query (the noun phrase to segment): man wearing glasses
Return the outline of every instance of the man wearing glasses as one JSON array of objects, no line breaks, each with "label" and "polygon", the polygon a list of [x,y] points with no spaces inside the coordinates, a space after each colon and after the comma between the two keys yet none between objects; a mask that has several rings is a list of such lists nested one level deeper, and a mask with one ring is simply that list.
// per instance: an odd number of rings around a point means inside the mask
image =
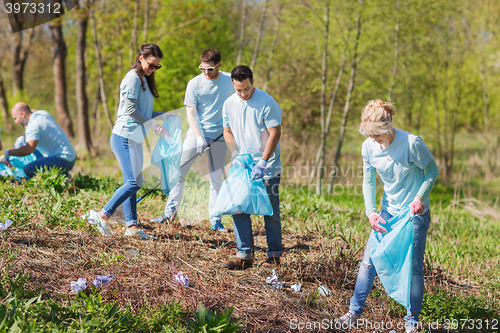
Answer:
[{"label": "man wearing glasses", "polygon": [[[224,179],[223,168],[226,162],[227,147],[222,137],[215,141],[223,133],[222,114],[222,107],[226,99],[234,93],[230,73],[220,71],[221,63],[221,56],[219,51],[215,49],[207,49],[201,54],[199,69],[203,72],[190,80],[187,86],[184,102],[186,106],[188,123],[190,127],[185,138],[181,160],[182,167],[179,181],[170,193],[163,215],[150,221],[155,222],[161,222],[172,221],[175,217],[182,198],[186,175],[196,159],[196,155],[201,156],[210,142],[210,148],[207,152],[208,158],[208,166],[210,181],[209,215],[216,202],[218,193]],[[221,222],[220,216],[210,217],[211,228],[220,231],[226,231]],[[184,165],[187,161],[191,162]]]}]

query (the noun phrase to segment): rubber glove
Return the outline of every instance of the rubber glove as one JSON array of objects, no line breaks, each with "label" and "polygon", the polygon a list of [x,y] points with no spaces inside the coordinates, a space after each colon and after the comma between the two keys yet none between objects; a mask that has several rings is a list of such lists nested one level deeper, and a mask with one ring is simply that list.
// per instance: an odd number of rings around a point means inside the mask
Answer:
[{"label": "rubber glove", "polygon": [[376,213],[372,213],[369,218],[369,222],[371,225],[374,231],[383,233],[387,233],[387,230],[378,223],[385,224],[386,224],[385,220],[378,214]]},{"label": "rubber glove", "polygon": [[263,178],[267,170],[267,166],[268,162],[265,160],[261,158],[254,167],[251,173],[251,180],[257,180]]},{"label": "rubber glove", "polygon": [[206,140],[201,136],[201,135],[196,137],[196,146],[197,152],[201,157],[204,150],[206,148],[207,144]]},{"label": "rubber glove", "polygon": [[244,164],[237,159],[237,157],[239,153],[237,150],[234,150],[231,154],[231,159],[233,166],[240,167],[244,167]]},{"label": "rubber glove", "polygon": [[424,211],[425,208],[422,202],[422,199],[417,195],[414,199],[412,203],[410,205],[410,210],[412,214],[421,215]]}]

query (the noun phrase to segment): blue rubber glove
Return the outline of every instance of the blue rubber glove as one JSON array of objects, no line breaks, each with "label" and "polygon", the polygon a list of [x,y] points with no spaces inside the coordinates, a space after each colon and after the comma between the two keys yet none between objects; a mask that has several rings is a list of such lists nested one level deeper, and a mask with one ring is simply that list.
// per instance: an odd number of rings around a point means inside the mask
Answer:
[{"label": "blue rubber glove", "polygon": [[263,178],[267,170],[267,166],[268,162],[265,160],[261,158],[254,167],[251,174],[251,180],[257,180]]}]

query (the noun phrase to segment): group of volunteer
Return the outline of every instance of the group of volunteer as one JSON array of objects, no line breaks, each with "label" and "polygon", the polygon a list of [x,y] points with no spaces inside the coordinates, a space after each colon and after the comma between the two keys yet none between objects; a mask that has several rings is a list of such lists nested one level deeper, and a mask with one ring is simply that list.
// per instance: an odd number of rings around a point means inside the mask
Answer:
[{"label": "group of volunteer", "polygon": [[[210,183],[209,214],[212,229],[225,232],[218,203],[238,197],[239,187],[224,189],[225,167],[229,149],[233,170],[247,168],[248,184],[257,184],[267,201],[264,217],[267,243],[267,259],[261,265],[269,267],[279,266],[283,251],[279,196],[281,166],[279,141],[281,134],[282,112],[277,102],[267,93],[255,87],[252,69],[240,64],[229,73],[221,70],[221,53],[215,49],[207,49],[200,56],[199,75],[189,81],[184,97],[189,128],[183,144],[178,181],[170,190],[164,213],[150,221],[159,223],[170,222],[176,217],[183,194],[186,176],[198,156],[207,154]],[[403,294],[401,303],[407,307],[406,332],[417,332],[424,291],[424,277],[423,262],[427,233],[430,223],[429,196],[439,173],[434,158],[420,137],[393,127],[394,106],[379,99],[370,101],[362,111],[359,133],[369,137],[362,143],[363,171],[363,192],[367,217],[372,229],[359,269],[353,297],[350,302],[349,311],[335,322],[352,327],[359,320],[376,274],[385,269],[384,264],[375,254],[374,244],[381,244],[397,231],[406,232],[407,258],[402,258],[409,269],[405,277],[408,284],[394,287],[394,294]],[[160,97],[155,82],[155,72],[161,68],[162,52],[156,44],[144,44],[141,48],[132,67],[121,82],[119,108],[110,140],[111,148],[118,160],[123,176],[123,183],[99,212],[91,211],[89,218],[95,222],[100,233],[107,236],[111,235],[109,220],[119,206],[123,204],[126,226],[125,235],[148,239],[154,239],[138,226],[136,193],[142,187],[143,143],[150,129],[162,139],[174,135],[156,121],[166,124],[179,116],[174,113],[154,112],[154,99]],[[67,137],[48,112],[39,110],[33,113],[25,103],[17,103],[11,111],[15,121],[25,127],[25,143],[6,151],[0,162],[9,165],[12,157],[36,154],[34,160],[23,168],[28,179],[41,167],[60,167],[65,173],[74,166],[76,154]],[[229,269],[245,269],[254,266],[254,243],[251,216],[255,211],[242,209],[232,213],[237,252],[235,257],[225,261],[223,267]],[[376,207],[376,173],[380,177],[383,187],[382,210],[378,213]],[[389,271],[383,279],[402,273]],[[218,193],[224,193],[224,198],[218,201]]]}]

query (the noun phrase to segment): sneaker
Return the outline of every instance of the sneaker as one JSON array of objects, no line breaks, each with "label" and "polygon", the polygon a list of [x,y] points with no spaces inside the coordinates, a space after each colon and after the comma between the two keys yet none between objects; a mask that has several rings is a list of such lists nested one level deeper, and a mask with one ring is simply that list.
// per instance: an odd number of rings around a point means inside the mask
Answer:
[{"label": "sneaker", "polygon": [[341,317],[335,320],[335,327],[339,329],[347,329],[356,328],[357,326],[357,322],[360,317],[356,315],[349,311]]},{"label": "sneaker", "polygon": [[152,236],[146,234],[143,229],[138,229],[138,230],[134,232],[127,228],[125,232],[125,236],[129,237],[137,235],[141,240],[153,240],[156,238]]},{"label": "sneaker", "polygon": [[273,267],[280,266],[280,257],[268,257],[265,261],[260,264],[261,266],[266,267]]},{"label": "sneaker", "polygon": [[234,270],[239,269],[244,269],[252,267],[253,263],[253,260],[247,260],[236,257],[230,260],[226,260],[223,264],[224,269],[225,268]]},{"label": "sneaker", "polygon": [[168,223],[170,222],[170,218],[165,215],[162,215],[156,218],[150,219],[150,222],[159,223],[163,223],[167,222]]},{"label": "sneaker", "polygon": [[111,235],[109,222],[104,220],[100,218],[99,212],[93,211],[95,210],[91,210],[86,214],[87,216],[87,221],[92,224],[96,224],[97,228],[101,235],[105,236],[109,236]]},{"label": "sneaker", "polygon": [[217,230],[221,232],[227,232],[227,230],[222,224],[220,221],[218,221],[213,225],[211,227],[212,230]]}]

